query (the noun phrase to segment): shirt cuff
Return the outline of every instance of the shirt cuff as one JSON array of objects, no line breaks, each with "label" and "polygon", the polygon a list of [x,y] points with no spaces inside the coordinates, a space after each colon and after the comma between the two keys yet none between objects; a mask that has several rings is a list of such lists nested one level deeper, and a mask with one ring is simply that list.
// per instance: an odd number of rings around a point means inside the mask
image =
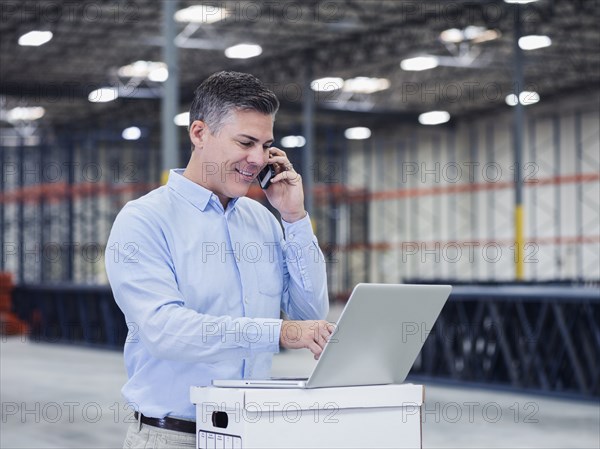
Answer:
[{"label": "shirt cuff", "polygon": [[313,239],[314,235],[311,220],[308,212],[305,217],[295,222],[289,223],[282,219],[286,242],[293,242],[301,247],[305,247],[313,243]]}]

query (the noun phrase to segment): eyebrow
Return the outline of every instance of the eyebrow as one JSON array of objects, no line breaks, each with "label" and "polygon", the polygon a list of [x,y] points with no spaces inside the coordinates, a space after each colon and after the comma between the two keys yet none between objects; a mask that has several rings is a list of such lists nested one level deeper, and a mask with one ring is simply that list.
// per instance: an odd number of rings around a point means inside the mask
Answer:
[{"label": "eyebrow", "polygon": [[[254,142],[259,142],[259,139],[256,138],[252,136],[244,134],[239,134],[236,136],[246,138]],[[265,144],[269,144],[274,142],[274,139],[270,139],[266,141],[265,140]]]}]

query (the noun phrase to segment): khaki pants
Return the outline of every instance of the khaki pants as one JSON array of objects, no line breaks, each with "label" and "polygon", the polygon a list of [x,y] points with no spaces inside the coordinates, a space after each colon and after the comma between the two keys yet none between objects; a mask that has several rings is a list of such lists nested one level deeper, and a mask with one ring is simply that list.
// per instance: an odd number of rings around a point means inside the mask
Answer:
[{"label": "khaki pants", "polygon": [[123,447],[125,449],[181,449],[188,449],[196,447],[196,436],[192,434],[163,429],[138,423],[134,423],[129,426]]}]

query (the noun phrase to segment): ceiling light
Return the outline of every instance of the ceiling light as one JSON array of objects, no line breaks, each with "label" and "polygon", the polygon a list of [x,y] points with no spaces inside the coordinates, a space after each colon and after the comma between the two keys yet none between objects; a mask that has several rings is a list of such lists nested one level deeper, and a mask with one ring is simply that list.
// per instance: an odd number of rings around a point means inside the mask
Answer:
[{"label": "ceiling light", "polygon": [[352,127],[354,128],[349,128],[345,130],[344,135],[346,139],[353,140],[361,140],[368,139],[371,135],[371,130],[366,127]]},{"label": "ceiling light", "polygon": [[390,81],[385,78],[356,77],[343,81],[343,90],[347,92],[359,93],[364,94],[369,94],[380,91],[388,89],[390,86]]},{"label": "ceiling light", "polygon": [[440,33],[440,38],[441,42],[458,44],[464,41],[471,41],[474,43],[480,43],[496,39],[501,35],[499,31],[493,30],[478,26],[468,26],[462,30],[455,28],[448,29]]},{"label": "ceiling light", "polygon": [[53,33],[49,31],[31,31],[19,37],[18,44],[22,46],[40,46],[50,41],[53,37]]},{"label": "ceiling light", "polygon": [[130,64],[126,65],[119,68],[118,73],[119,76],[125,78],[145,78],[155,82],[164,82],[168,77],[168,70],[167,65],[163,62],[146,61],[140,60]]},{"label": "ceiling light", "polygon": [[258,56],[262,53],[262,46],[255,44],[244,43],[236,45],[230,47],[225,50],[225,57],[232,59],[246,59]]},{"label": "ceiling light", "polygon": [[140,128],[133,126],[135,127],[129,127],[123,130],[122,134],[122,138],[126,140],[138,140],[141,136],[141,132]]},{"label": "ceiling light", "polygon": [[470,25],[472,26],[467,26],[463,31],[465,39],[470,40],[472,40],[478,37],[482,34],[488,30],[484,27],[478,26],[474,26]]},{"label": "ceiling light", "polygon": [[229,15],[229,11],[224,8],[216,7],[218,6],[202,5],[194,5],[177,11],[174,15],[175,20],[179,22],[196,23],[201,23],[208,24],[217,22],[223,20]]},{"label": "ceiling light", "polygon": [[337,77],[326,77],[318,79],[311,81],[311,90],[316,91],[327,92],[337,90],[342,88],[344,84],[344,79]]},{"label": "ceiling light", "polygon": [[39,107],[16,107],[12,109],[7,112],[7,122],[30,121],[37,120],[43,117],[45,113],[45,108],[37,106]]},{"label": "ceiling light", "polygon": [[188,112],[183,112],[179,114],[177,114],[174,118],[174,122],[177,126],[181,126],[186,127],[189,125],[189,121],[190,113]]},{"label": "ceiling light", "polygon": [[436,125],[448,122],[450,119],[450,114],[446,111],[432,111],[424,113],[419,115],[418,120],[422,125]]},{"label": "ceiling light", "polygon": [[119,95],[118,94],[118,89],[110,87],[103,87],[105,88],[100,88],[93,91],[88,95],[88,101],[96,103],[101,103],[113,101],[117,99]]},{"label": "ceiling light", "polygon": [[432,69],[438,66],[438,58],[434,56],[426,55],[412,58],[404,59],[400,64],[401,68],[406,71],[421,71],[425,70]]},{"label": "ceiling light", "polygon": [[281,139],[281,145],[286,148],[296,148],[305,146],[306,140],[303,136],[290,135],[282,138]]},{"label": "ceiling light", "polygon": [[539,0],[504,0],[505,3],[514,4],[525,4],[535,2]]},{"label": "ceiling light", "polygon": [[518,103],[517,97],[514,93],[510,93],[512,94],[507,95],[505,99],[506,104],[510,106],[516,106]]},{"label": "ceiling light", "polygon": [[539,102],[540,101],[540,97],[538,93],[534,91],[524,91],[519,94],[519,96],[520,102],[524,105],[531,105]]},{"label": "ceiling light", "polygon": [[480,34],[476,37],[472,39],[473,44],[474,43],[481,43],[497,39],[501,37],[501,32],[497,30],[495,30],[487,29]]},{"label": "ceiling light", "polygon": [[440,33],[440,38],[443,42],[452,43],[458,43],[462,42],[464,38],[463,33],[464,32],[456,28],[452,28],[444,31]]},{"label": "ceiling light", "polygon": [[150,63],[151,62],[147,61],[140,60],[133,63],[120,67],[117,72],[120,77],[137,78],[144,78],[148,76]]},{"label": "ceiling light", "polygon": [[518,43],[520,48],[524,50],[533,50],[550,46],[552,42],[549,36],[541,35],[527,35],[529,36],[524,36],[519,39]]},{"label": "ceiling light", "polygon": [[[525,106],[531,105],[540,102],[540,97],[538,93],[534,91],[522,91],[519,95],[519,99],[521,104]],[[515,94],[510,94],[505,98],[505,102],[510,106],[517,106],[517,98]]]},{"label": "ceiling light", "polygon": [[168,79],[169,73],[167,68],[165,67],[159,67],[159,68],[152,70],[148,75],[148,80],[155,82],[164,82]]}]

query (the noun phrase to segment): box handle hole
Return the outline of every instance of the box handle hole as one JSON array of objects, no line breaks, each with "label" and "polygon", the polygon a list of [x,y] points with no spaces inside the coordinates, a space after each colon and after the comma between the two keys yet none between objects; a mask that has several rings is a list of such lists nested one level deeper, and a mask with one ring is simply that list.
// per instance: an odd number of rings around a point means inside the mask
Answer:
[{"label": "box handle hole", "polygon": [[219,411],[217,412],[213,412],[212,415],[212,423],[214,427],[226,429],[228,425],[228,416],[226,412],[223,412]]}]

